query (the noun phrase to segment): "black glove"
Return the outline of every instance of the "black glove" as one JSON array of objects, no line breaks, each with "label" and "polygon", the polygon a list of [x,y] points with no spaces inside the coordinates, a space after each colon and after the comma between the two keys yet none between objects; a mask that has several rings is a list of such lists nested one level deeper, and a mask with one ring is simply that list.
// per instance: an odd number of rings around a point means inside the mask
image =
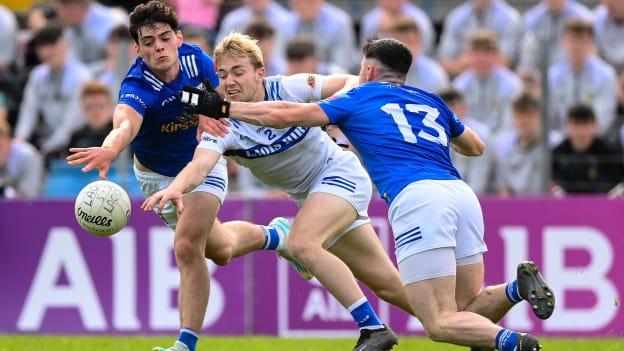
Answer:
[{"label": "black glove", "polygon": [[205,84],[207,90],[206,91],[190,86],[184,86],[180,96],[182,96],[180,100],[185,106],[184,108],[185,112],[193,114],[201,114],[214,119],[229,118],[230,102],[223,100],[219,94],[208,84]]}]

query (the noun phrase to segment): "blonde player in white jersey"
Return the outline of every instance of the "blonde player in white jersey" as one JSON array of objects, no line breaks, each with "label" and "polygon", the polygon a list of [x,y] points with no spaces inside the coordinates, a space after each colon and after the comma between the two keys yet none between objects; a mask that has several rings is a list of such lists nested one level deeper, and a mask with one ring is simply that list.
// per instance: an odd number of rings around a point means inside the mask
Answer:
[{"label": "blonde player in white jersey", "polygon": [[[260,127],[232,120],[230,133],[222,137],[203,134],[192,161],[181,171],[170,186],[147,199],[143,205],[144,210],[150,210],[157,206],[161,208],[169,201],[174,201],[179,211],[183,211],[182,195],[200,184],[223,155],[230,156],[238,163],[249,168],[264,183],[288,192],[301,205],[291,229],[287,220],[281,218],[272,221],[271,225],[289,233],[287,247],[292,255],[310,271],[337,299],[352,315],[362,334],[354,350],[390,350],[397,341],[396,335],[379,320],[357,284],[354,276],[369,286],[380,297],[410,312],[409,304],[402,290],[399,274],[381,245],[368,219],[367,210],[372,192],[372,185],[366,172],[355,155],[340,148],[319,127],[309,128],[295,127],[280,129]],[[215,59],[225,97],[234,101],[286,100],[297,102],[310,102],[331,96],[344,87],[350,76],[333,76],[325,77],[313,74],[265,77],[261,52],[253,39],[235,32],[224,39],[215,50]],[[265,245],[278,245],[270,241]]]}]

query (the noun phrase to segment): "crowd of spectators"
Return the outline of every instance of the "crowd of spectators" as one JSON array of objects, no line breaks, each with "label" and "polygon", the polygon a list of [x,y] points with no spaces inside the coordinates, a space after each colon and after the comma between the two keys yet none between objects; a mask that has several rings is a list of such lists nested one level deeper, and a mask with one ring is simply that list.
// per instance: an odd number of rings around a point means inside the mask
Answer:
[{"label": "crowd of spectators", "polygon": [[[578,193],[622,194],[624,175],[624,1],[540,0],[521,14],[513,0],[460,0],[443,18],[433,18],[414,0],[373,0],[361,16],[353,16],[336,2],[325,0],[165,0],[177,9],[185,41],[199,46],[209,54],[217,41],[232,31],[243,32],[257,39],[264,55],[267,75],[317,72],[321,74],[356,73],[361,59],[360,46],[369,36],[392,37],[405,43],[414,55],[405,83],[440,95],[458,116],[481,136],[488,148],[481,158],[466,158],[452,151],[451,158],[467,183],[480,195],[525,196],[552,194],[556,196]],[[137,54],[127,28],[129,12],[138,1],[53,0],[34,4],[28,11],[15,12],[0,4],[0,192],[0,198],[50,196],[47,185],[58,172],[80,172],[63,166],[68,147],[99,146],[112,127],[112,116],[120,82]],[[230,165],[232,192],[256,196],[281,196],[278,192],[260,186],[246,170]],[[330,131],[339,144],[349,144],[337,130]],[[129,162],[132,157],[123,157],[119,162]]]}]

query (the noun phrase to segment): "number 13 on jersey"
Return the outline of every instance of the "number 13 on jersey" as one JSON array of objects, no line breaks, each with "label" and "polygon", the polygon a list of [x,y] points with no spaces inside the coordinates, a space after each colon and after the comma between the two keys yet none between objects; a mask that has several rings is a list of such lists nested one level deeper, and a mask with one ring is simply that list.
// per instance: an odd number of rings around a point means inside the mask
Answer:
[{"label": "number 13 on jersey", "polygon": [[[427,105],[417,104],[405,104],[405,111],[396,103],[388,103],[381,107],[381,110],[391,116],[396,124],[404,140],[411,143],[417,143],[419,138],[432,142],[438,143],[444,146],[448,146],[448,139],[443,126],[436,122],[440,112],[435,108]],[[434,129],[439,135],[435,136],[423,130],[422,126],[418,127],[418,121],[412,119],[412,124],[407,120],[406,111],[408,115],[416,115],[422,118],[422,124],[426,127]],[[413,130],[414,126],[420,130],[416,136]]]}]

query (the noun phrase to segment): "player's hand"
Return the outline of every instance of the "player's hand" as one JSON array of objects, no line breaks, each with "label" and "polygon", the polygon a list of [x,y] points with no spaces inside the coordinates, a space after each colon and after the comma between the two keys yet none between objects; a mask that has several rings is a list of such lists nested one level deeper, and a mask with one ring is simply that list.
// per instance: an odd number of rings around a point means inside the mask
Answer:
[{"label": "player's hand", "polygon": [[212,87],[206,86],[207,92],[191,86],[184,86],[180,96],[181,103],[185,105],[184,112],[195,114],[200,114],[214,119],[227,118],[229,117],[230,102],[224,100]]},{"label": "player's hand", "polygon": [[217,119],[210,118],[200,114],[199,117],[199,124],[198,129],[203,132],[205,132],[213,136],[218,137],[225,137],[225,135],[229,133],[229,129],[230,125],[229,119],[225,118]]},{"label": "player's hand", "polygon": [[161,214],[165,206],[168,201],[172,201],[176,207],[178,214],[181,214],[183,210],[183,193],[174,189],[168,188],[162,190],[155,193],[146,199],[140,207],[145,211],[152,211],[154,207],[158,207],[158,213]]},{"label": "player's hand", "polygon": [[110,148],[104,147],[90,147],[88,148],[70,148],[68,152],[72,153],[66,158],[68,162],[67,163],[72,166],[86,164],[81,171],[87,173],[94,169],[99,169],[99,178],[103,180],[105,179],[111,163],[117,156],[116,152]]}]

